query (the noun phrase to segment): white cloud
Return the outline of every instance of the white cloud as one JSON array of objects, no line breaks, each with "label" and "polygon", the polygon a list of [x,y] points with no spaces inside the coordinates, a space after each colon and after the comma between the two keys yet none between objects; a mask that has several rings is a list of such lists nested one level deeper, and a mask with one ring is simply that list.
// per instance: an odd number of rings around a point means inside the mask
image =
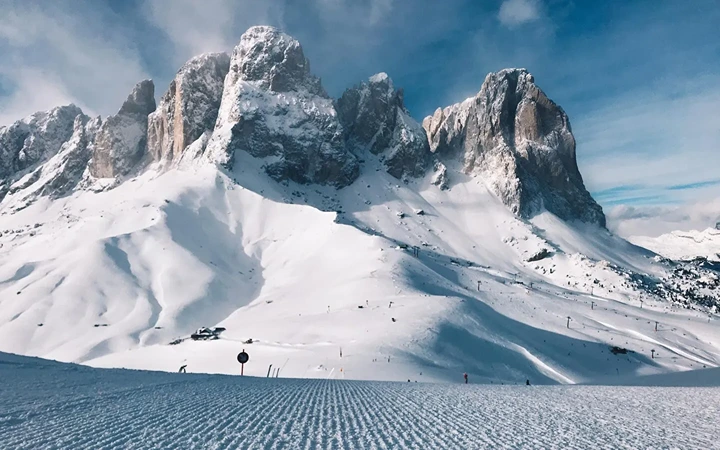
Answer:
[{"label": "white cloud", "polygon": [[502,24],[509,27],[513,27],[539,19],[540,15],[537,0],[505,0],[501,5],[498,14],[498,18]]},{"label": "white cloud", "polygon": [[675,206],[620,206],[610,209],[607,214],[608,229],[623,237],[638,236],[650,236],[655,237],[676,230],[686,231],[691,230],[703,230],[709,227],[713,227],[720,219],[720,197],[709,201]]},{"label": "white cloud", "polygon": [[13,93],[9,98],[0,100],[0,126],[10,124],[35,112],[49,109],[54,106],[63,105],[74,103],[88,113],[92,113],[92,110],[68,92],[63,82],[50,74],[34,68],[21,68],[13,71],[11,77],[15,84]]},{"label": "white cloud", "polygon": [[118,38],[117,30],[106,27],[101,30],[101,20],[91,12],[82,17],[68,13],[50,3],[40,7],[20,3],[16,6],[6,8],[0,16],[0,41],[5,41],[2,46],[3,58],[0,74],[14,90],[8,97],[0,97],[0,124],[7,124],[39,110],[45,110],[61,104],[74,103],[84,108],[87,113],[101,113],[106,115],[117,110],[136,82],[148,77],[136,53],[128,43]]},{"label": "white cloud", "polygon": [[642,89],[637,89],[606,98],[603,107],[585,111],[572,123],[578,144],[578,158],[587,185],[592,192],[625,185],[640,185],[647,192],[654,190],[663,195],[667,202],[687,200],[688,195],[695,195],[694,200],[699,200],[698,194],[717,195],[717,189],[699,190],[690,189],[662,191],[670,185],[687,184],[717,179],[720,165],[720,115],[716,106],[720,103],[720,78],[695,80],[686,88],[687,81],[678,80]]},{"label": "white cloud", "polygon": [[245,30],[254,25],[272,25],[281,26],[283,6],[277,2],[249,0],[205,0],[201,2],[193,0],[150,0],[146,5],[151,23],[166,34],[175,48],[174,63],[180,65],[193,56],[208,52],[231,51]]},{"label": "white cloud", "polygon": [[393,8],[393,4],[394,0],[372,0],[370,8],[369,21],[370,25],[374,25],[380,22],[387,17]]}]

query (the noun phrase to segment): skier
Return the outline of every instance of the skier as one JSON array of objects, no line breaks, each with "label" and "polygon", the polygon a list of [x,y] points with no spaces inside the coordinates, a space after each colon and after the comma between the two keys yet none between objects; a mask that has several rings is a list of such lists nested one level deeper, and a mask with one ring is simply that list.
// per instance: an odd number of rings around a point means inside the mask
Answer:
[{"label": "skier", "polygon": [[529,386],[530,386],[530,384],[529,379],[526,379],[526,385]]},{"label": "skier", "polygon": [[340,358],[342,358],[342,350],[341,346],[339,352]]},{"label": "skier", "polygon": [[186,369],[187,365],[182,365],[179,370],[179,373],[186,373]]},{"label": "skier", "polygon": [[465,385],[466,384],[468,384],[468,374],[466,373],[464,373],[463,377],[464,376]]}]

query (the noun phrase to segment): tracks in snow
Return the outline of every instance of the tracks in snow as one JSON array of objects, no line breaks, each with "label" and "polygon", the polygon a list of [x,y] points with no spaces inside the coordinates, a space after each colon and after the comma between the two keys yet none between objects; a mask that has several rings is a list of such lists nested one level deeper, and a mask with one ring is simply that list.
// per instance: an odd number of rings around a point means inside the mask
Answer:
[{"label": "tracks in snow", "polygon": [[720,389],[693,389],[568,386],[543,387],[451,385],[249,378],[70,368],[33,369],[0,367],[4,382],[0,395],[0,448],[135,448],[290,449],[523,448],[662,448],[669,445],[685,448],[718,448],[715,425],[720,418]]}]

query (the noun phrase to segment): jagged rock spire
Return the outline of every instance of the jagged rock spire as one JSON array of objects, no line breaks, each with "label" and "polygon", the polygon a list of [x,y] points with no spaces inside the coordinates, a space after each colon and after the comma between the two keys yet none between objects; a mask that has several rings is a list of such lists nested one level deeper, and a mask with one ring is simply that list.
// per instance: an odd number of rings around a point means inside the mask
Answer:
[{"label": "jagged rock spire", "polygon": [[422,176],[426,172],[431,156],[425,132],[417,122],[411,118],[403,103],[403,92],[395,88],[389,76],[383,72],[373,76],[366,82],[345,91],[337,102],[338,116],[344,127],[347,144],[356,154],[366,151],[376,154],[384,153],[384,162],[389,173],[397,178]]},{"label": "jagged rock spire", "polygon": [[487,75],[480,91],[476,96],[465,101],[437,111],[423,121],[429,139],[431,150],[441,158],[462,158],[466,172],[482,176],[502,201],[514,212],[523,217],[529,217],[545,209],[564,219],[572,220],[576,219],[605,226],[605,218],[601,208],[586,190],[575,159],[575,142],[567,115],[535,85],[533,76],[524,69],[507,69]]},{"label": "jagged rock spire", "polygon": [[209,159],[226,167],[233,167],[236,153],[242,151],[259,158],[273,157],[264,169],[277,181],[291,180],[300,183],[327,184],[342,187],[352,183],[359,175],[359,165],[354,155],[347,151],[343,138],[343,133],[331,100],[327,97],[318,79],[310,73],[309,66],[298,41],[274,28],[262,26],[249,28],[232,54],[229,72],[225,79],[223,96],[216,126],[206,152]]},{"label": "jagged rock spire", "polygon": [[148,115],[155,110],[154,87],[152,80],[143,80],[136,85],[116,115],[108,117],[101,127],[96,136],[92,159],[89,164],[90,172],[95,178],[110,178],[129,174],[139,163],[145,159],[147,152]]},{"label": "jagged rock spire", "polygon": [[222,97],[224,80],[229,70],[230,58],[227,53],[213,53],[191,58],[178,72],[160,102],[159,108],[148,117],[148,151],[154,160],[164,163],[178,162],[186,148],[201,137],[204,133],[212,131],[215,125]]}]

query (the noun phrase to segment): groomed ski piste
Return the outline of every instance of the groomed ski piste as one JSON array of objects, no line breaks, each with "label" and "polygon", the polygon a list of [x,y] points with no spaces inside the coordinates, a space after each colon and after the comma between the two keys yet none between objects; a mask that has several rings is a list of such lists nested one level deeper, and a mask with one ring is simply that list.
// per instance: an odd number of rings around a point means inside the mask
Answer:
[{"label": "groomed ski piste", "polygon": [[720,448],[717,438],[717,424],[720,419],[720,375],[717,369],[638,378],[630,382],[641,386],[551,386],[444,384],[303,379],[273,379],[220,375],[172,374],[165,373],[92,368],[0,353],[0,405],[0,447],[16,449],[58,448],[110,448],[297,449],[465,449],[490,448],[557,449],[581,448],[626,449],[663,448],[704,449]]},{"label": "groomed ski piste", "polygon": [[720,448],[717,438],[717,424],[720,419],[720,376],[718,369],[636,378],[633,382],[642,386],[550,386],[443,384],[304,379],[274,379],[220,375],[179,374],[92,368],[0,353],[0,447],[11,449],[55,448],[60,449],[157,449],[180,448],[224,449],[474,449],[486,448],[561,449],[633,449],[662,448],[707,449]]}]

